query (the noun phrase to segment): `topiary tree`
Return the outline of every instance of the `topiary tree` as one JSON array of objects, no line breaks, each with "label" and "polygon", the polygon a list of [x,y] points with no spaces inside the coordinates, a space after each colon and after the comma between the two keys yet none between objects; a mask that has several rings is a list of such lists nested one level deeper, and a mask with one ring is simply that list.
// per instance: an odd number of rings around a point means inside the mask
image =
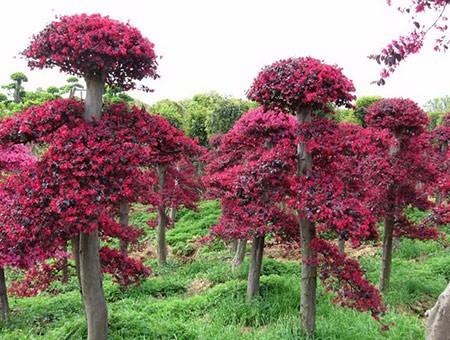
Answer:
[{"label": "topiary tree", "polygon": [[383,99],[373,104],[368,108],[366,117],[368,126],[388,130],[397,141],[397,146],[391,150],[389,161],[391,178],[387,184],[388,190],[382,199],[385,207],[382,265],[380,283],[380,289],[384,291],[388,290],[391,271],[393,239],[394,235],[423,239],[435,239],[439,236],[435,227],[428,228],[414,223],[408,219],[402,210],[410,205],[423,209],[430,207],[431,203],[428,199],[428,195],[432,193],[436,176],[436,170],[429,156],[432,152],[429,136],[425,133],[428,122],[428,118],[425,112],[415,103],[408,99],[394,98],[396,99]]},{"label": "topiary tree", "polygon": [[[287,206],[287,202],[290,185],[289,179],[295,164],[295,144],[296,124],[295,119],[286,114],[268,111],[258,108],[248,112],[242,116],[228,133],[222,136],[220,145],[216,150],[211,150],[204,180],[207,186],[209,196],[220,199],[222,212],[218,225],[212,228],[212,234],[227,240],[231,239],[240,240],[252,240],[252,247],[248,277],[247,292],[247,302],[259,294],[259,284],[265,240],[266,235],[270,234],[280,239],[292,241],[298,239],[298,230],[292,210]],[[246,243],[241,242],[241,248]]]},{"label": "topiary tree", "polygon": [[[332,111],[330,104],[349,106],[354,97],[351,93],[355,91],[352,82],[343,75],[341,69],[326,64],[312,57],[283,59],[265,67],[258,75],[248,93],[249,98],[270,109],[286,111],[296,116],[301,135],[297,138],[297,174],[293,179],[294,196],[292,205],[296,207],[300,223],[302,258],[302,275],[300,312],[302,328],[308,336],[313,336],[315,327],[317,270],[317,264],[321,262],[325,269],[322,277],[325,282],[330,276],[337,276],[337,282],[342,284],[340,291],[334,284],[328,286],[336,289],[341,300],[350,297],[344,292],[353,287],[355,294],[350,299],[347,305],[364,310],[368,304],[373,315],[377,318],[384,309],[376,289],[362,279],[361,268],[346,258],[320,237],[323,230],[334,229],[345,235],[356,243],[360,239],[373,235],[376,220],[367,208],[364,200],[358,199],[366,190],[361,189],[361,183],[352,189],[352,183],[346,183],[339,174],[344,172],[342,166],[351,164],[355,157],[351,157],[346,161],[346,154],[342,152],[342,147],[336,144],[336,148],[327,147],[334,141],[343,139],[336,136],[336,125],[329,120],[320,118],[320,113]],[[356,280],[347,281],[349,275],[345,274],[346,266],[359,274],[352,277]],[[366,153],[370,155],[376,151],[370,147]],[[333,266],[331,259],[335,259],[335,267],[332,272],[329,268]],[[331,214],[333,210],[339,211],[339,214]],[[335,166],[342,170],[334,171]],[[352,171],[350,166],[345,172]],[[355,222],[349,224],[349,219]],[[319,259],[318,253],[323,254]],[[353,150],[356,143],[349,150]]]},{"label": "topiary tree", "polygon": [[[146,77],[157,78],[156,69],[157,65],[156,58],[152,43],[141,35],[137,29],[128,24],[124,24],[112,19],[95,14],[91,15],[81,14],[82,15],[63,16],[50,24],[34,37],[29,47],[23,52],[31,68],[48,68],[57,67],[63,72],[83,77],[86,83],[87,90],[83,117],[87,124],[101,118],[102,97],[104,93],[105,84],[112,86],[117,85],[126,91],[136,87],[136,80],[140,80]],[[107,339],[107,312],[103,292],[100,268],[98,230],[97,226],[81,231],[79,242],[81,283],[88,324],[88,339]]]},{"label": "topiary tree", "polygon": [[16,103],[20,103],[21,101],[21,97],[23,90],[22,83],[28,81],[28,79],[24,73],[20,72],[16,72],[12,74],[11,74],[10,78],[14,81],[13,85],[14,91],[14,102]]}]

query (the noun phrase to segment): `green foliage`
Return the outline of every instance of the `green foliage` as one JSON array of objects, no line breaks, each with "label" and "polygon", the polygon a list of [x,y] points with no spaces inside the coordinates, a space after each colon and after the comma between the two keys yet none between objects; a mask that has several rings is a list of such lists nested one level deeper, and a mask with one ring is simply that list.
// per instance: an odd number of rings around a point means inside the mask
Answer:
[{"label": "green foliage", "polygon": [[183,118],[185,114],[186,110],[182,104],[176,101],[166,99],[157,102],[153,105],[148,108],[150,112],[159,114],[169,121],[171,125],[179,129],[183,129]]},{"label": "green foliage", "polygon": [[28,79],[24,73],[20,72],[14,72],[14,73],[10,75],[10,79],[16,82],[27,82],[28,80]]},{"label": "green foliage", "polygon": [[428,128],[429,130],[433,130],[433,129],[442,124],[444,116],[445,116],[448,111],[430,111],[432,112],[427,112],[430,122]]},{"label": "green foliage", "polygon": [[332,117],[332,118],[338,122],[343,123],[349,123],[360,124],[359,120],[356,116],[354,110],[350,109],[338,109]]},{"label": "green foliage", "polygon": [[445,96],[438,98],[434,98],[430,100],[425,103],[424,107],[427,112],[449,112],[450,110],[450,96]]},{"label": "green foliage", "polygon": [[363,127],[366,127],[365,117],[367,108],[374,103],[382,99],[382,97],[378,96],[364,96],[357,98],[357,99],[355,103],[354,115],[359,122]]},{"label": "green foliage", "polygon": [[126,93],[122,91],[122,89],[116,86],[106,86],[105,91],[103,98],[104,102],[109,103],[119,103],[124,102],[129,104],[133,104],[134,100],[131,96]]}]

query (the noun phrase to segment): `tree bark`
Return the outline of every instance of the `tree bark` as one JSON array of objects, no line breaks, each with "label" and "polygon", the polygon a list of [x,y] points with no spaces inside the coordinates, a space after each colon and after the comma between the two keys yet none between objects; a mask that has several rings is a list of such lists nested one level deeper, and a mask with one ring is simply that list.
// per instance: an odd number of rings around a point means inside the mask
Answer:
[{"label": "tree bark", "polygon": [[344,255],[345,255],[345,240],[341,239],[338,239],[338,244],[339,252]]},{"label": "tree bark", "polygon": [[242,264],[245,257],[246,246],[247,244],[247,239],[240,239],[238,242],[238,244],[235,255],[232,261],[232,270],[233,272]]},{"label": "tree bark", "polygon": [[[80,233],[80,272],[82,293],[88,329],[88,340],[102,340],[107,339],[108,325],[107,309],[102,282],[102,276],[99,252],[99,243],[98,226],[90,233]],[[102,102],[102,98],[104,91],[105,77],[102,75],[85,79],[87,87],[85,106],[83,117],[85,121],[90,122],[101,117]]]},{"label": "tree bark", "polygon": [[3,267],[0,267],[0,293],[1,313],[1,319],[3,320],[7,320],[9,315],[9,311],[10,311],[7,293],[6,281],[4,269]]},{"label": "tree bark", "polygon": [[392,262],[393,242],[394,216],[386,216],[384,226],[385,224],[383,242],[382,265],[380,283],[380,289],[383,293],[389,288],[391,269]]},{"label": "tree bark", "polygon": [[20,80],[16,80],[16,83],[14,89],[14,102],[16,103],[20,103],[21,101],[20,92],[22,81]]},{"label": "tree bark", "polygon": [[[125,201],[120,204],[119,211],[119,221],[120,225],[124,228],[127,228],[129,224],[129,206],[128,202]],[[120,249],[122,254],[126,256],[128,256],[128,241],[120,239]]]},{"label": "tree bark", "polygon": [[[67,257],[64,257],[63,259],[62,272],[61,282],[64,284],[66,284],[68,281],[69,277],[68,262]],[[67,252],[67,242],[66,245],[64,247],[64,252]]]},{"label": "tree bark", "polygon": [[[315,330],[316,306],[317,268],[316,264],[317,254],[310,246],[311,242],[315,236],[315,225],[306,219],[300,217],[299,221],[301,237],[302,261],[302,268],[300,308],[300,317],[301,327],[308,337],[313,337]],[[311,154],[307,152],[306,147],[303,142],[299,142],[297,146],[298,164],[297,172],[301,175],[308,175],[312,169],[312,158]],[[299,125],[306,123],[311,121],[311,108],[307,107],[298,107],[296,111],[297,120]],[[298,213],[302,216],[302,211]]]},{"label": "tree bark", "polygon": [[[167,218],[166,211],[165,207],[163,203],[164,198],[161,197],[161,202],[158,208],[158,215],[157,238],[157,245],[158,265],[165,265],[167,262],[167,253],[166,234]],[[159,192],[162,196],[162,194],[165,184],[165,175],[166,165],[158,165],[157,170],[158,180]]]},{"label": "tree bark", "polygon": [[71,241],[72,251],[73,256],[75,264],[77,278],[79,283],[80,294],[82,295],[82,286],[81,282],[80,265],[80,254],[79,239],[80,239],[79,235],[72,237]]},{"label": "tree bark", "polygon": [[250,265],[248,275],[247,292],[246,301],[248,302],[252,300],[255,296],[259,294],[260,284],[260,277],[262,265],[262,261],[264,248],[264,236],[259,237],[253,237]]},{"label": "tree bark", "polygon": [[233,239],[231,243],[230,251],[232,254],[236,254],[237,248],[238,248],[239,240],[240,239]]},{"label": "tree bark", "polygon": [[426,336],[426,340],[448,340],[450,336],[450,282],[445,290],[439,297],[434,307],[426,312],[427,319]]},{"label": "tree bark", "polygon": [[169,217],[173,224],[175,222],[177,209],[175,207],[171,207],[173,208],[170,208],[169,213]]},{"label": "tree bark", "polygon": [[107,321],[107,308],[103,290],[101,266],[99,256],[99,245],[98,228],[96,228],[89,234],[81,233],[80,238],[80,268],[83,298],[87,320],[88,330],[88,340],[102,340],[107,339],[108,322]]}]

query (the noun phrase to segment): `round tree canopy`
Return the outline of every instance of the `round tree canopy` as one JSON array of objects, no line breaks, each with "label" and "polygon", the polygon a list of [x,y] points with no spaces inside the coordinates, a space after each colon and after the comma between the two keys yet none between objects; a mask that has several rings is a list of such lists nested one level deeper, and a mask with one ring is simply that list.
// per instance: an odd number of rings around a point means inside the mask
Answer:
[{"label": "round tree canopy", "polygon": [[31,44],[22,54],[28,59],[28,63],[31,68],[46,68],[59,67],[61,71],[87,78],[104,77],[107,84],[112,85],[120,85],[125,91],[136,87],[135,80],[140,80],[146,77],[157,78],[157,58],[154,51],[154,45],[148,39],[143,37],[139,30],[132,26],[97,14],[90,15],[80,14],[81,15],[63,16],[46,26],[43,31],[33,37]]},{"label": "round tree canopy", "polygon": [[352,81],[343,75],[342,70],[336,66],[328,65],[319,60],[309,57],[301,57],[281,60],[263,68],[255,79],[252,86],[248,92],[248,98],[257,102],[269,108],[286,110],[294,113],[298,108],[305,107],[311,107],[315,109],[320,109],[328,111],[327,104],[333,103],[339,106],[344,105],[348,106],[355,96],[350,93],[355,91]]},{"label": "round tree canopy", "polygon": [[371,105],[367,110],[366,116],[367,126],[388,129],[397,136],[406,135],[417,135],[424,132],[429,122],[427,114],[413,101],[409,99],[395,98],[390,99],[383,99]]}]

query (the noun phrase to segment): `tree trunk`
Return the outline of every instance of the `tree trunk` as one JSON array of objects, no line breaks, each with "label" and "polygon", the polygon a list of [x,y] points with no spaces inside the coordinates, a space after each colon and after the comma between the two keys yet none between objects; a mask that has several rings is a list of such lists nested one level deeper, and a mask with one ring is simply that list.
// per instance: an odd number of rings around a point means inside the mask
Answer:
[{"label": "tree trunk", "polygon": [[[308,337],[313,337],[315,329],[316,307],[317,268],[316,264],[317,256],[316,252],[310,247],[311,242],[315,236],[315,225],[306,219],[300,217],[299,221],[301,237],[302,261],[302,268],[300,308],[300,317],[301,327]],[[297,172],[301,175],[306,175],[312,171],[312,156],[307,151],[304,143],[299,142],[297,146],[298,164]],[[311,108],[298,107],[296,111],[298,124],[300,125],[311,121]],[[302,211],[298,213],[302,216]]]},{"label": "tree trunk", "polygon": [[253,237],[250,265],[248,275],[247,294],[246,298],[247,302],[251,301],[255,296],[259,294],[260,282],[260,276],[261,272],[262,262],[264,247],[264,236],[259,237]]},{"label": "tree trunk", "polygon": [[[127,228],[129,224],[129,206],[128,202],[125,201],[120,204],[119,211],[119,220],[120,224],[123,228]],[[128,241],[120,239],[120,249],[122,254],[126,256],[128,256]]]},{"label": "tree trunk", "polygon": [[[158,215],[157,238],[157,245],[158,265],[165,265],[167,262],[167,253],[166,234],[167,218],[166,211],[165,207],[163,203],[164,198],[161,197],[161,202],[158,208]],[[165,184],[165,175],[166,165],[158,165],[157,169],[158,179],[159,192],[162,196],[162,194]]]},{"label": "tree trunk", "polygon": [[20,103],[21,101],[20,95],[21,83],[22,83],[21,80],[17,80],[15,84],[14,91],[14,102],[16,103]]},{"label": "tree trunk", "polygon": [[341,239],[338,239],[338,244],[339,252],[344,255],[345,255],[345,240]]},{"label": "tree trunk", "polygon": [[6,320],[8,319],[10,308],[9,310],[9,305],[7,293],[6,281],[4,269],[3,267],[0,267],[0,288],[1,318],[2,320]]},{"label": "tree trunk", "polygon": [[76,269],[76,273],[79,284],[80,293],[82,296],[82,286],[81,282],[80,265],[80,252],[79,239],[80,239],[79,235],[77,236],[72,237],[71,242],[72,248],[72,252],[75,264]]},{"label": "tree trunk", "polygon": [[231,243],[231,245],[230,250],[231,254],[236,254],[237,248],[238,248],[239,240],[240,239],[233,239]]},{"label": "tree trunk", "polygon": [[238,243],[237,249],[234,257],[232,261],[232,270],[233,272],[242,264],[245,257],[246,246],[247,244],[247,239],[240,239]]},{"label": "tree trunk", "polygon": [[[102,276],[99,252],[99,245],[98,226],[90,234],[80,233],[80,272],[82,293],[88,329],[88,340],[102,340],[107,339],[108,326],[107,309],[102,282]],[[102,101],[104,90],[105,77],[101,75],[97,77],[86,79],[87,91],[85,103],[85,108],[83,117],[85,121],[90,122],[101,117]]]},{"label": "tree trunk", "polygon": [[450,336],[450,282],[444,291],[439,297],[434,307],[426,312],[427,319],[426,336],[426,340],[448,340]]},{"label": "tree trunk", "polygon": [[[62,261],[63,261],[62,270],[62,274],[61,281],[64,285],[65,284],[68,282],[69,277],[68,262],[67,257],[64,257]],[[67,242],[66,245],[64,247],[64,252],[67,252]]]},{"label": "tree trunk", "polygon": [[385,216],[385,224],[383,242],[382,265],[380,283],[380,291],[385,292],[389,287],[392,261],[393,243],[394,216]]},{"label": "tree trunk", "polygon": [[80,269],[82,286],[83,298],[86,314],[88,326],[88,340],[100,340],[107,339],[107,331],[108,327],[107,316],[107,308],[103,290],[101,266],[99,256],[99,245],[98,228],[96,228],[89,234],[81,233],[80,238]]},{"label": "tree trunk", "polygon": [[176,208],[172,207],[171,209],[170,207],[169,213],[169,217],[173,224],[175,222],[176,216],[176,212],[177,212]]}]

